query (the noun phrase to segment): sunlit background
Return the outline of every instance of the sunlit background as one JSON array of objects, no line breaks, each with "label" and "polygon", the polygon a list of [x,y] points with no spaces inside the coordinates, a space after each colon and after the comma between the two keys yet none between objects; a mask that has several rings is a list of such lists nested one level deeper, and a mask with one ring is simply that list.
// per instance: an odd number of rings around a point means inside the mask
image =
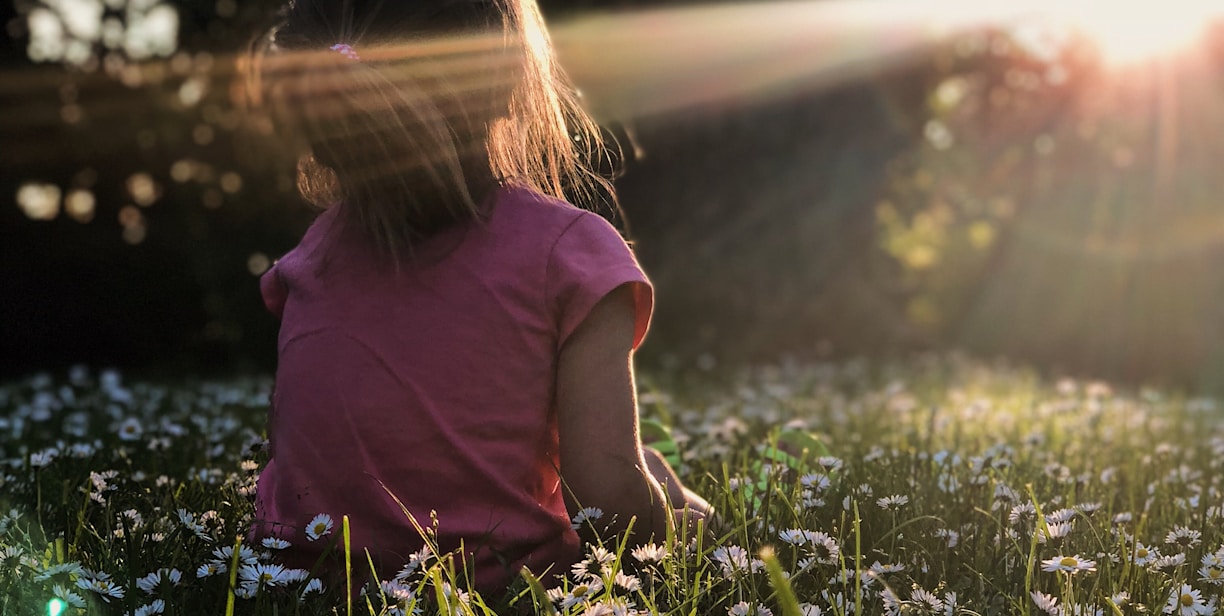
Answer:
[{"label": "sunlit background", "polygon": [[[912,2],[897,0],[690,3],[542,1],[561,59],[601,124],[625,149],[619,194],[640,259],[657,286],[658,312],[640,361],[722,365],[783,355],[878,355],[949,347],[1019,359],[1063,373],[1220,391],[1224,383],[1224,22],[1224,4],[1199,0],[1170,0],[1162,3],[1030,2]],[[0,71],[0,368],[7,375],[80,362],[150,370],[217,372],[271,368],[276,324],[259,302],[256,278],[293,245],[312,215],[294,192],[291,161],[264,120],[243,111],[244,85],[236,70],[252,37],[270,23],[274,1],[20,0],[5,5]]]}]

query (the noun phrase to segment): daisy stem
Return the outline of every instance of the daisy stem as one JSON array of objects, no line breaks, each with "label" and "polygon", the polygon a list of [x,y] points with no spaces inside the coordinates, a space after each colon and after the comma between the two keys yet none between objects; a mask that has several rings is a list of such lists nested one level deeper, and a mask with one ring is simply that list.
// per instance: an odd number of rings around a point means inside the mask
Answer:
[{"label": "daisy stem", "polygon": [[1035,495],[1032,483],[1026,483],[1025,487],[1030,499],[1034,506],[1034,530],[1030,542],[1030,549],[1026,565],[1025,578],[1025,595],[1021,602],[1023,607],[1023,614],[1026,616],[1030,615],[1029,599],[1032,595],[1032,578],[1037,559],[1038,538],[1040,533],[1048,533],[1048,529],[1038,501]]},{"label": "daisy stem", "polygon": [[342,531],[344,544],[345,564],[346,590],[346,612],[347,616],[352,616],[352,597],[351,552],[350,524],[348,515],[342,516]]},{"label": "daisy stem", "polygon": [[235,604],[235,593],[242,535],[238,534],[235,538],[229,572],[229,591],[227,594],[227,600],[225,616],[233,616]]},{"label": "daisy stem", "polygon": [[855,616],[861,616],[862,610],[862,594],[863,588],[860,578],[862,574],[861,526],[860,528],[861,519],[857,500],[853,500],[853,506],[854,516],[853,523],[855,538]]}]

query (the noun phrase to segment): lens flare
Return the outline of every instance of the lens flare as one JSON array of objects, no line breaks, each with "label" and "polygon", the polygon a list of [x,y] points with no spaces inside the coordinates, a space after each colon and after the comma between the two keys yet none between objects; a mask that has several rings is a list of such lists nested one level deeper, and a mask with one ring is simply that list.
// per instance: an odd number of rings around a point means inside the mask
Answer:
[{"label": "lens flare", "polygon": [[1102,10],[1099,4],[1082,1],[1064,5],[1058,10],[1065,13],[1071,24],[1097,42],[1106,61],[1116,65],[1127,65],[1175,54],[1192,46],[1201,38],[1210,23],[1224,15],[1224,5],[1215,0],[1173,0],[1159,3],[1116,2],[1109,5],[1107,10]]}]

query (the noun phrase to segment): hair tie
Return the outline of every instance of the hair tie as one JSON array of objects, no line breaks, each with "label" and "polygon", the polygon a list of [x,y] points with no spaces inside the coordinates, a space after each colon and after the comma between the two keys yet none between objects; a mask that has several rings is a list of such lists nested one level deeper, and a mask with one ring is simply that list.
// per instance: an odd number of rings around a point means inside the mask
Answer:
[{"label": "hair tie", "polygon": [[330,49],[337,52],[354,61],[359,61],[360,57],[350,44],[338,43],[331,46]]}]

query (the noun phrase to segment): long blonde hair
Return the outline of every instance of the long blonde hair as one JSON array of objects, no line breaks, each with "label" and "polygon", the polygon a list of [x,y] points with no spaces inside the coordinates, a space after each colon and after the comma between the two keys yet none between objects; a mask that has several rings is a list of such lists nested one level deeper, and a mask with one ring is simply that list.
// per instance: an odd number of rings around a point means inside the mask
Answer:
[{"label": "long blonde hair", "polygon": [[384,254],[399,262],[419,241],[457,222],[482,219],[481,195],[500,183],[514,183],[573,203],[593,203],[597,196],[614,196],[609,181],[595,171],[595,157],[607,156],[599,128],[583,109],[575,92],[557,62],[536,0],[293,0],[282,10],[281,21],[255,49],[251,58],[253,89],[283,135],[298,140],[304,153],[298,164],[298,187],[304,197],[321,208],[338,204],[346,225],[355,226]]}]

